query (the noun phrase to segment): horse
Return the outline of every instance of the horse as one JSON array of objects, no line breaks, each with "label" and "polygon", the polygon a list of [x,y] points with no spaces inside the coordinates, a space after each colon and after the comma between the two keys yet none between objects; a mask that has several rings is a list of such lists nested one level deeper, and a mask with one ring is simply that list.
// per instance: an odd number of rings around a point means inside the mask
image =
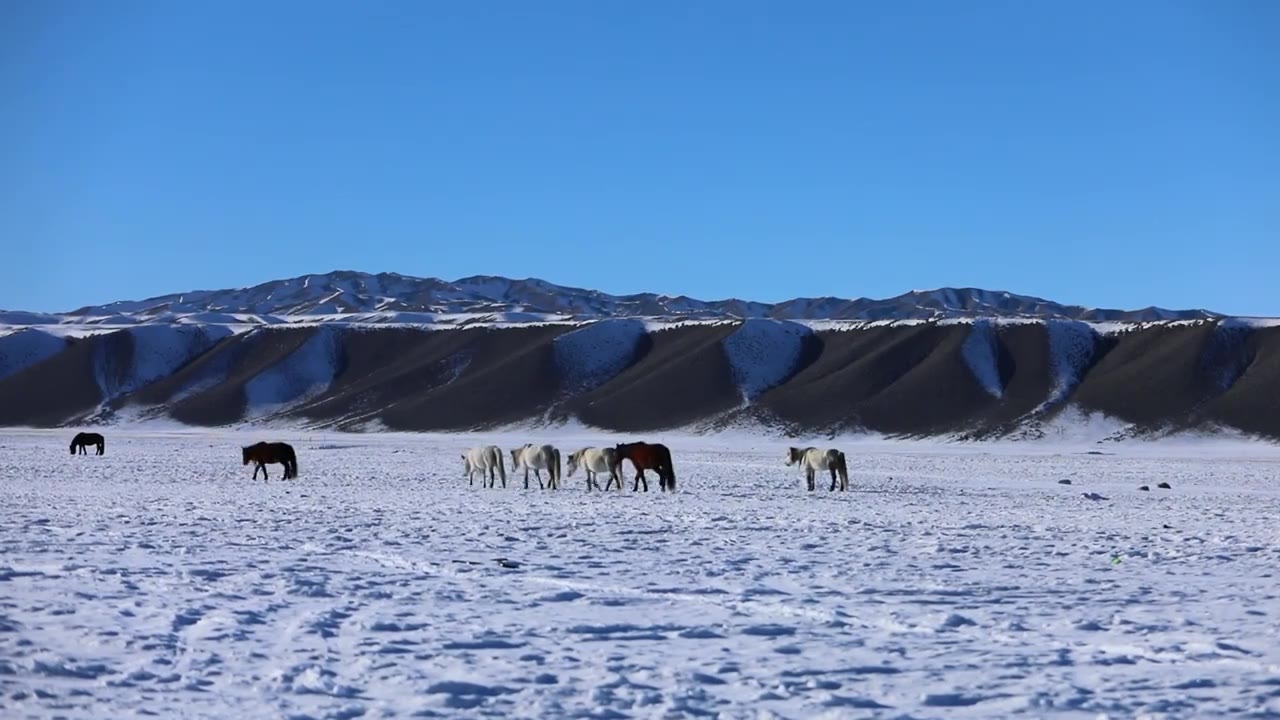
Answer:
[{"label": "horse", "polygon": [[845,454],[841,451],[836,449],[821,450],[814,447],[799,448],[789,447],[786,461],[787,467],[798,463],[805,470],[808,490],[812,492],[815,488],[815,473],[819,470],[829,470],[832,480],[830,491],[835,491],[837,486],[837,473],[839,477],[839,487],[842,492],[848,489],[848,474]]},{"label": "horse", "polygon": [[255,463],[254,477],[255,481],[259,470],[263,473],[265,480],[269,480],[269,475],[266,464],[282,464],[284,468],[283,479],[297,478],[297,464],[296,455],[293,447],[287,443],[279,442],[270,443],[264,442],[259,442],[253,445],[242,448],[242,455],[243,465],[248,465],[251,461]]},{"label": "horse", "polygon": [[607,491],[613,483],[617,482],[618,490],[622,490],[622,480],[620,474],[621,459],[616,448],[583,448],[571,453],[567,461],[568,475],[572,476],[579,466],[583,467],[587,480],[587,490],[591,491],[593,484],[597,491],[601,489],[595,477],[596,473],[605,472],[609,473],[609,478],[603,490]]},{"label": "horse", "polygon": [[78,449],[80,454],[88,454],[85,446],[92,445],[96,445],[96,455],[103,455],[105,451],[105,439],[101,434],[93,433],[79,432],[72,440],[70,446],[70,455],[76,455]]},{"label": "horse", "polygon": [[[547,444],[535,447],[532,443],[527,443],[523,447],[510,450],[512,460],[513,472],[522,468],[524,469],[524,488],[529,489],[529,470],[533,469],[541,489],[559,489],[561,471],[561,455],[559,450],[552,446]],[[543,485],[540,472],[545,469],[549,474],[549,479],[547,485]]]},{"label": "horse", "polygon": [[468,477],[469,485],[474,485],[474,474],[480,471],[483,488],[486,472],[488,476],[489,487],[494,487],[495,477],[495,468],[501,479],[503,488],[507,487],[505,468],[501,449],[494,445],[472,447],[460,456],[464,461],[464,467]]},{"label": "horse", "polygon": [[675,491],[676,479],[670,451],[665,445],[655,443],[636,442],[615,445],[620,460],[630,460],[637,473],[633,488],[633,492],[639,489],[640,483],[644,482],[644,492],[649,490],[644,474],[645,469],[655,470],[659,476],[661,491]]}]

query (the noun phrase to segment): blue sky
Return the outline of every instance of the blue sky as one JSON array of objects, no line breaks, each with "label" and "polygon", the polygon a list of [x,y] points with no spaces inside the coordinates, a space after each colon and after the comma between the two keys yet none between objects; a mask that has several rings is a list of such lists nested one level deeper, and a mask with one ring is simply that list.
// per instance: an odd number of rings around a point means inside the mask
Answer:
[{"label": "blue sky", "polygon": [[1206,307],[1231,313],[1280,315],[1280,44],[1280,4],[1268,0],[1084,2],[571,2],[209,2],[14,0],[0,5],[0,308],[52,310],[176,291],[244,285],[311,272],[350,269],[445,277],[498,273],[620,292],[648,291],[775,301],[797,296],[885,296],[937,286],[981,286],[1100,307]]}]

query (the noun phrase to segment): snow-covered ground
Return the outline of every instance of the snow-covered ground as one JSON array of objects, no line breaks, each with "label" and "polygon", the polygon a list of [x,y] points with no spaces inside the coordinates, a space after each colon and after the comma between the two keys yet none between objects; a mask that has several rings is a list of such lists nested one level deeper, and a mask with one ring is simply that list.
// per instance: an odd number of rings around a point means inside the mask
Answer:
[{"label": "snow-covered ground", "polygon": [[1237,442],[1127,446],[1072,446],[849,442],[850,493],[804,492],[801,474],[782,465],[783,443],[740,437],[672,438],[679,493],[586,493],[580,473],[557,492],[469,488],[458,453],[470,443],[551,439],[563,449],[615,439],[532,433],[526,438],[277,433],[299,450],[300,478],[252,482],[237,446],[265,437],[263,432],[109,430],[105,457],[68,455],[70,432],[0,431],[0,717],[206,717],[789,717],[1275,717],[1280,708],[1280,448]]}]

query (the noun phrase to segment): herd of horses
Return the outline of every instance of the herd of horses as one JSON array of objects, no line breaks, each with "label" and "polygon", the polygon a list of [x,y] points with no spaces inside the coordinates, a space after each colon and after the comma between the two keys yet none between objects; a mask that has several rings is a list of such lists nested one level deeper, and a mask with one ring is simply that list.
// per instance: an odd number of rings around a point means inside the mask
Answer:
[{"label": "herd of horses", "polygon": [[[632,442],[603,448],[591,447],[583,448],[570,453],[567,463],[570,477],[581,467],[585,472],[588,489],[608,490],[616,483],[618,491],[624,489],[621,468],[623,460],[630,461],[637,472],[632,489],[649,491],[645,470],[653,470],[658,477],[661,492],[676,491],[676,477],[670,449],[660,443]],[[541,489],[558,489],[562,475],[561,454],[559,449],[547,444],[537,446],[530,443],[510,451],[513,472],[524,469],[524,488],[529,489],[529,473],[532,469]],[[469,484],[474,485],[475,474],[480,473],[482,487],[493,488],[500,479],[503,488],[507,487],[505,461],[501,450],[496,444],[472,447],[461,455]],[[608,473],[606,485],[601,489],[596,476],[601,473]],[[548,483],[544,485],[540,473],[545,470],[548,474]]]},{"label": "herd of horses", "polygon": [[[585,472],[587,488],[606,491],[615,485],[620,492],[623,488],[622,463],[628,460],[637,472],[631,490],[648,492],[647,470],[655,472],[662,492],[676,491],[676,477],[670,449],[661,443],[632,442],[617,444],[613,447],[585,447],[569,453],[567,464],[570,477],[581,467]],[[529,489],[529,475],[531,470],[541,489],[559,489],[562,476],[561,451],[552,445],[528,443],[510,451],[512,471],[524,470],[524,489]],[[788,447],[786,466],[798,465],[805,472],[808,492],[815,491],[817,472],[830,472],[831,491],[848,489],[848,472],[845,454],[837,449],[802,448]],[[508,485],[503,451],[497,445],[484,445],[468,449],[461,456],[469,485],[474,486],[476,472],[481,475],[481,487],[493,488],[499,479],[503,488]],[[283,442],[260,442],[242,448],[242,465],[255,464],[253,479],[262,471],[265,480],[270,480],[266,465],[279,464],[284,466],[283,480],[296,478],[298,470],[296,452],[292,446]],[[87,446],[96,446],[96,455],[105,454],[105,439],[101,434],[81,432],[73,438],[70,448],[71,454],[87,454]],[[607,474],[606,484],[602,489],[597,479],[600,474]],[[547,482],[543,483],[542,472],[547,472]]]}]

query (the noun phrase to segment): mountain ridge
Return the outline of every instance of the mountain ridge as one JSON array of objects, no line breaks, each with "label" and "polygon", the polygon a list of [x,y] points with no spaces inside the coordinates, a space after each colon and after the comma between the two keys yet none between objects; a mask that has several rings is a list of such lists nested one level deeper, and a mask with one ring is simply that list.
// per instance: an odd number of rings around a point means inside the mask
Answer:
[{"label": "mountain ridge", "polygon": [[241,315],[275,317],[360,315],[374,313],[400,313],[434,315],[536,315],[568,320],[637,317],[725,320],[747,319],[876,321],[881,320],[933,320],[955,318],[1019,318],[1141,322],[1225,318],[1223,314],[1204,309],[1169,309],[1152,306],[1135,309],[1098,308],[1063,304],[1042,298],[1005,291],[966,287],[911,291],[889,298],[804,297],[769,303],[733,298],[710,300],[654,293],[615,295],[591,289],[560,285],[536,278],[516,279],[490,275],[474,275],[450,281],[432,277],[340,270],[319,274],[308,274],[237,288],[170,293],[140,300],[120,300],[59,313],[5,312],[0,322],[26,325],[80,318],[93,322],[106,318],[137,322],[162,322],[188,316],[207,316],[202,321],[217,325],[216,317]]}]

